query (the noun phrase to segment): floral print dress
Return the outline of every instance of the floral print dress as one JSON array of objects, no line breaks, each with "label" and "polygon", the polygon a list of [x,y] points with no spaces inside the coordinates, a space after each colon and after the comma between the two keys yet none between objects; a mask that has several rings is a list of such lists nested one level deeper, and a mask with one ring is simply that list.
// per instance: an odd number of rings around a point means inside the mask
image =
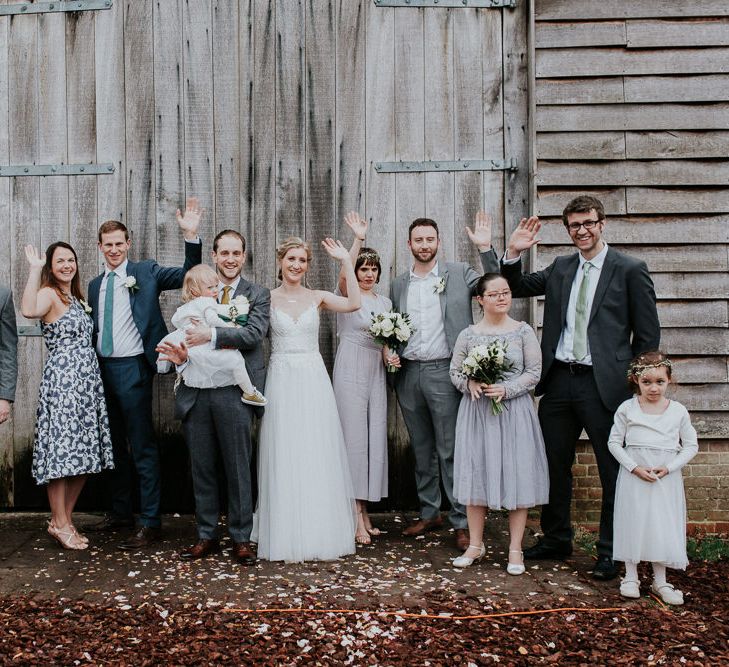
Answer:
[{"label": "floral print dress", "polygon": [[49,324],[40,323],[48,354],[41,379],[35,431],[32,472],[37,484],[44,484],[54,479],[99,472],[103,469],[113,468],[112,445],[107,412],[98,362],[92,343],[93,324],[90,316],[76,299],[72,299],[68,309],[59,319]]}]

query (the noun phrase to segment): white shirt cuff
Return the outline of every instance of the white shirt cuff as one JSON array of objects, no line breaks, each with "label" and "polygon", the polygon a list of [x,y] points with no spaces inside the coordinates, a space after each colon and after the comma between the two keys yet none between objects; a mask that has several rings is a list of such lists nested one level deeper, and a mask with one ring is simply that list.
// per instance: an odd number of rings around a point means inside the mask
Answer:
[{"label": "white shirt cuff", "polygon": [[502,264],[507,265],[511,265],[516,263],[521,260],[521,256],[519,256],[515,258],[508,259],[506,256],[507,253],[505,252],[502,258]]},{"label": "white shirt cuff", "polygon": [[185,239],[185,241],[186,243],[201,244],[201,240],[199,236],[192,240]]},{"label": "white shirt cuff", "polygon": [[215,327],[210,327],[211,333],[211,348],[216,349],[217,332]]}]

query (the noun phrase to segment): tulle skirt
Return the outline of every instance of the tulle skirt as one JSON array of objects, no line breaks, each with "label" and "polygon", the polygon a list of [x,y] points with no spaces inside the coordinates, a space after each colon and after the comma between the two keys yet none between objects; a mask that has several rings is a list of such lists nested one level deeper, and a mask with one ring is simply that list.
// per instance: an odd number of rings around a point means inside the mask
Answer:
[{"label": "tulle skirt", "polygon": [[[682,474],[679,469],[654,482],[643,481],[621,465],[616,486],[614,517],[613,560],[635,562],[645,561],[661,563],[670,568],[685,569],[688,563],[686,551],[686,507]],[[650,448],[630,447],[630,454],[637,464],[649,468],[665,466],[676,456],[676,452]]]},{"label": "tulle skirt", "polygon": [[355,552],[356,510],[345,445],[332,386],[319,352],[273,354],[269,362],[266,385],[267,404],[261,426],[258,471],[259,493],[252,540],[258,541],[258,558],[291,562],[313,560],[330,560]]}]

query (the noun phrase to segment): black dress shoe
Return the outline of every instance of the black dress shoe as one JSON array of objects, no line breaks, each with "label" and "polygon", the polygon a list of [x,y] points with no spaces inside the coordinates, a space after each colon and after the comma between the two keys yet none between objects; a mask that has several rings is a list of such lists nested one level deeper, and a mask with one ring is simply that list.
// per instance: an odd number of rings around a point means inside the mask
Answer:
[{"label": "black dress shoe", "polygon": [[193,560],[206,557],[211,554],[219,552],[220,548],[218,540],[206,539],[199,539],[196,544],[180,552],[180,558],[184,560]]},{"label": "black dress shoe", "polygon": [[151,545],[159,541],[161,537],[161,529],[158,527],[143,526],[138,528],[132,536],[126,541],[118,545],[118,549],[129,551],[134,551]]},{"label": "black dress shoe", "polygon": [[557,547],[546,544],[542,541],[538,541],[535,545],[523,550],[523,558],[527,560],[563,560],[572,555],[572,549],[571,545],[561,546]]},{"label": "black dress shoe", "polygon": [[619,568],[609,556],[604,555],[600,555],[592,572],[592,578],[605,581],[613,579],[618,575]]},{"label": "black dress shoe", "polygon": [[84,528],[84,532],[117,532],[117,531],[134,527],[134,518],[123,518],[110,515],[106,515],[103,519]]}]

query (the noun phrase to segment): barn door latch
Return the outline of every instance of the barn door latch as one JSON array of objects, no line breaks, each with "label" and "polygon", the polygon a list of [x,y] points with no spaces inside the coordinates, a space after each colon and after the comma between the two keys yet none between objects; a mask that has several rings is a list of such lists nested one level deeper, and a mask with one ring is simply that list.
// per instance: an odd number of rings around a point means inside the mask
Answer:
[{"label": "barn door latch", "polygon": [[46,13],[73,12],[99,10],[106,10],[111,8],[113,4],[113,0],[82,0],[62,1],[60,0],[55,2],[48,2],[28,3],[8,5],[0,5],[0,16],[5,15],[36,14]]}]

